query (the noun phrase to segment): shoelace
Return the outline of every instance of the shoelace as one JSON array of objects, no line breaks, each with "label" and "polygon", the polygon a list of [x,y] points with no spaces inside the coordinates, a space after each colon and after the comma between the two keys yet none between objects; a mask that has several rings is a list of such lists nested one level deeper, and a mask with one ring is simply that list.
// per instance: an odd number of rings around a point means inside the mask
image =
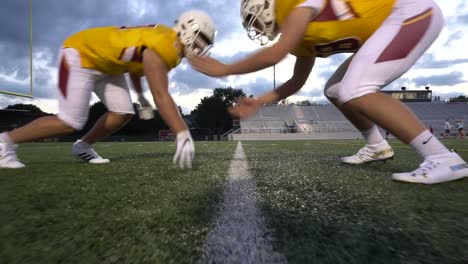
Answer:
[{"label": "shoelace", "polygon": [[358,151],[357,156],[360,158],[364,158],[371,157],[372,159],[372,153],[370,149],[367,146],[362,148]]},{"label": "shoelace", "polygon": [[425,161],[419,165],[419,168],[418,168],[412,172],[413,177],[414,176],[419,175],[423,175],[427,172],[437,167],[440,163],[435,161]]}]

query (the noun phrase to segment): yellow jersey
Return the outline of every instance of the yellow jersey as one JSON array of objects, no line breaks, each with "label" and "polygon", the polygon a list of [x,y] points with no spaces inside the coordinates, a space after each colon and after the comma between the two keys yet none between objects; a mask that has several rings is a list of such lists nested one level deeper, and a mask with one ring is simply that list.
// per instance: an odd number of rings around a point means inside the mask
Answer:
[{"label": "yellow jersey", "polygon": [[[382,23],[390,14],[394,5],[396,0],[324,0],[323,5],[317,17],[310,23],[303,39],[299,45],[291,54],[298,56],[308,56],[327,57],[333,54],[349,52],[356,52],[360,47],[379,27]],[[275,19],[278,25],[282,25],[291,11],[306,1],[304,0],[276,0],[275,5]]]},{"label": "yellow jersey", "polygon": [[165,63],[169,71],[180,63],[183,53],[183,46],[179,41],[176,33],[173,29],[163,25],[147,25],[149,26],[131,27],[109,27],[93,28],[81,31],[71,36],[64,41],[63,48],[75,48],[80,54],[82,67],[97,70],[104,73],[111,74],[121,74],[127,72],[143,76],[142,53],[147,48],[152,50],[158,54]]}]

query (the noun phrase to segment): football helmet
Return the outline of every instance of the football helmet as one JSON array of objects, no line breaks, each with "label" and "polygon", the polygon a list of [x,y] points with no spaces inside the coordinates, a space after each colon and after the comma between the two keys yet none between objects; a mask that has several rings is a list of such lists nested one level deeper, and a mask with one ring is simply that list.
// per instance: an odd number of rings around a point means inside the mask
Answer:
[{"label": "football helmet", "polygon": [[278,35],[275,29],[275,0],[242,0],[241,6],[241,10],[242,24],[244,28],[247,32],[248,37],[263,46],[274,40]]},{"label": "football helmet", "polygon": [[202,11],[192,10],[183,13],[175,22],[174,29],[177,33],[179,39],[184,46],[185,56],[196,55],[205,55],[212,48],[216,34],[215,26],[209,15]]}]

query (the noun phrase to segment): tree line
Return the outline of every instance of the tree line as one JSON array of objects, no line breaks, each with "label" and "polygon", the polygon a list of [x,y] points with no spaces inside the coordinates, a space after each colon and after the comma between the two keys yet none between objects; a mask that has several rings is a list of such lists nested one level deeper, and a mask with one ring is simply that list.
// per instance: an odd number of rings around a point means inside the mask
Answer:
[{"label": "tree line", "polygon": [[[220,135],[229,130],[233,127],[233,120],[226,109],[233,104],[236,98],[245,96],[245,93],[240,89],[228,87],[226,88],[215,88],[212,95],[204,97],[201,101],[190,114],[184,115],[179,106],[179,111],[189,126],[194,131],[195,136],[214,135]],[[137,114],[132,118],[130,122],[115,134],[114,137],[155,137],[159,130],[165,130],[169,129],[162,119],[157,109],[154,110],[155,118],[150,120],[140,120]],[[71,136],[72,137],[79,136],[89,130],[102,115],[108,111],[106,107],[102,102],[98,102],[90,106],[90,109],[87,122],[83,130]],[[7,106],[5,109],[25,110],[36,113],[45,113],[37,106],[30,104],[16,104]],[[136,114],[139,105],[134,102],[133,106]]]},{"label": "tree line", "polygon": [[[225,88],[215,88],[212,95],[204,97],[190,114],[184,115],[179,106],[179,111],[191,129],[195,138],[199,137],[199,139],[207,135],[220,135],[228,131],[233,128],[233,120],[227,111],[228,107],[234,103],[236,98],[247,96],[242,90],[230,87]],[[137,114],[132,118],[130,122],[113,136],[124,138],[125,137],[144,137],[153,138],[157,137],[159,130],[167,130],[168,126],[163,121],[157,109],[154,109],[155,118],[150,120],[140,120]],[[72,137],[79,136],[91,129],[94,123],[108,110],[102,102],[94,103],[90,108],[88,120],[83,130],[71,136]],[[37,106],[30,104],[18,104],[9,106],[4,109],[10,109],[25,110],[36,113],[45,113]],[[461,95],[450,99],[450,102],[468,102],[468,96]],[[293,104],[305,106],[310,105],[315,105],[315,103],[305,100]],[[278,103],[286,105],[292,104],[286,99]],[[135,114],[137,112],[138,104],[134,103]]]}]

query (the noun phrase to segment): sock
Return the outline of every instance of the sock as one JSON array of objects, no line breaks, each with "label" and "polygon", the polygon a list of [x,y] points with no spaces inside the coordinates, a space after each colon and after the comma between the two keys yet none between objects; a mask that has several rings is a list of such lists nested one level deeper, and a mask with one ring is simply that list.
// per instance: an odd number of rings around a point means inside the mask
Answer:
[{"label": "sock", "polygon": [[411,141],[410,144],[417,153],[424,159],[428,156],[432,155],[436,155],[450,153],[450,151],[440,142],[436,136],[432,134],[429,130],[425,130]]},{"label": "sock", "polygon": [[82,147],[89,148],[92,146],[92,145],[83,140],[80,139],[80,143]]},{"label": "sock", "polygon": [[11,139],[8,133],[6,132],[2,133],[0,133],[0,142],[2,142],[8,144],[14,144],[14,143]]},{"label": "sock", "polygon": [[362,134],[366,142],[366,144],[371,145],[382,143],[384,140],[377,126],[375,125],[369,129],[361,131]]}]

